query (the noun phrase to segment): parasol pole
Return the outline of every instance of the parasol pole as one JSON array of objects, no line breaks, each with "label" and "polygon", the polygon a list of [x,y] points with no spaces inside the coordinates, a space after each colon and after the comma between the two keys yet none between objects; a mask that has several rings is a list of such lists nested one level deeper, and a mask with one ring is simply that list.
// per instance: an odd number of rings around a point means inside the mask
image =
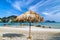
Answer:
[{"label": "parasol pole", "polygon": [[[31,31],[31,18],[29,17],[30,20],[29,25],[29,33],[28,40],[32,40]],[[30,12],[31,14],[31,11]]]}]

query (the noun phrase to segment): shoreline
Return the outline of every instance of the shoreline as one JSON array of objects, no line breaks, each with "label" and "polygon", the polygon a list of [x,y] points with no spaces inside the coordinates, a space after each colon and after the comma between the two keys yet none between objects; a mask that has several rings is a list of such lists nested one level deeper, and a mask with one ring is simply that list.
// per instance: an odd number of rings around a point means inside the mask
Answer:
[{"label": "shoreline", "polygon": [[[60,29],[48,28],[43,28],[31,26],[31,30],[34,31],[42,31],[53,32],[60,32],[59,29],[60,31]],[[10,29],[13,30],[22,30],[26,31],[29,30],[29,27],[26,26],[22,27],[13,27],[3,26],[5,27],[0,27],[0,30],[6,30],[6,31]]]}]

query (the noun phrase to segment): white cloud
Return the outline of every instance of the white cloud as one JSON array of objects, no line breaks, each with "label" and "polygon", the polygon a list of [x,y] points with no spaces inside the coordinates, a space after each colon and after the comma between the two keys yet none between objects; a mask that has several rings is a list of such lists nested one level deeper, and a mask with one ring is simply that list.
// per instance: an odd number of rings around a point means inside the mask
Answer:
[{"label": "white cloud", "polygon": [[7,2],[12,3],[11,0],[6,0]]},{"label": "white cloud", "polygon": [[41,14],[48,16],[52,14],[46,13],[48,12],[44,12]]},{"label": "white cloud", "polygon": [[35,0],[27,0],[26,4],[28,5],[29,4],[33,2]]},{"label": "white cloud", "polygon": [[23,5],[19,3],[21,2],[17,0],[15,0],[13,3],[12,0],[5,0],[10,3],[13,8],[17,10],[22,11],[21,8],[20,4],[21,5]]},{"label": "white cloud", "polygon": [[11,5],[16,9],[20,11],[22,11],[20,7],[20,6],[19,2],[16,2]]},{"label": "white cloud", "polygon": [[18,14],[11,11],[6,11],[7,14],[5,15],[9,16],[14,15],[18,15]]},{"label": "white cloud", "polygon": [[45,19],[48,20],[53,20],[59,22],[60,22],[60,12],[56,13],[58,14],[54,14],[46,13],[42,13],[45,15]]},{"label": "white cloud", "polygon": [[46,5],[53,0],[46,0],[48,1],[43,0],[41,1],[35,5],[31,7],[30,8],[30,9],[35,11],[39,9],[41,6]]}]

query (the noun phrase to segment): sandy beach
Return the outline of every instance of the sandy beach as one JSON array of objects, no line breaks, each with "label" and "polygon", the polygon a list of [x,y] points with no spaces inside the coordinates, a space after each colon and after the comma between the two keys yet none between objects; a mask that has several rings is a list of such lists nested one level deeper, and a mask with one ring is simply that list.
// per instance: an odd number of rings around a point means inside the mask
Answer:
[{"label": "sandy beach", "polygon": [[[15,28],[17,27],[0,27],[0,40],[4,40],[2,39],[9,40],[27,40],[27,39],[29,32],[29,27]],[[51,40],[52,39],[53,40],[52,36],[53,37],[60,37],[60,35],[57,34],[60,34],[60,29],[55,29],[49,28],[45,28],[33,27],[33,25],[31,30],[32,32],[31,31],[32,40]],[[7,37],[3,37],[3,34],[8,34],[6,33],[11,34],[22,34],[24,36],[16,37],[11,37],[13,38]]]}]

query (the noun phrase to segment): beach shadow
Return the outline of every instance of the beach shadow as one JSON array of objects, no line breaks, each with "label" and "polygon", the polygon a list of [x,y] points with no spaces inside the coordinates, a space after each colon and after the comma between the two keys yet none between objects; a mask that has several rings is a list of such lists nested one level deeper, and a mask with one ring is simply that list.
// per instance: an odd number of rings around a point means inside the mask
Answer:
[{"label": "beach shadow", "polygon": [[56,33],[58,34],[54,34],[49,40],[60,40],[60,33]]},{"label": "beach shadow", "polygon": [[32,39],[35,40],[45,40],[43,39]]},{"label": "beach shadow", "polygon": [[17,37],[21,37],[26,35],[21,34],[11,33],[6,33],[2,35],[4,36],[2,37],[11,37],[9,38]]}]

